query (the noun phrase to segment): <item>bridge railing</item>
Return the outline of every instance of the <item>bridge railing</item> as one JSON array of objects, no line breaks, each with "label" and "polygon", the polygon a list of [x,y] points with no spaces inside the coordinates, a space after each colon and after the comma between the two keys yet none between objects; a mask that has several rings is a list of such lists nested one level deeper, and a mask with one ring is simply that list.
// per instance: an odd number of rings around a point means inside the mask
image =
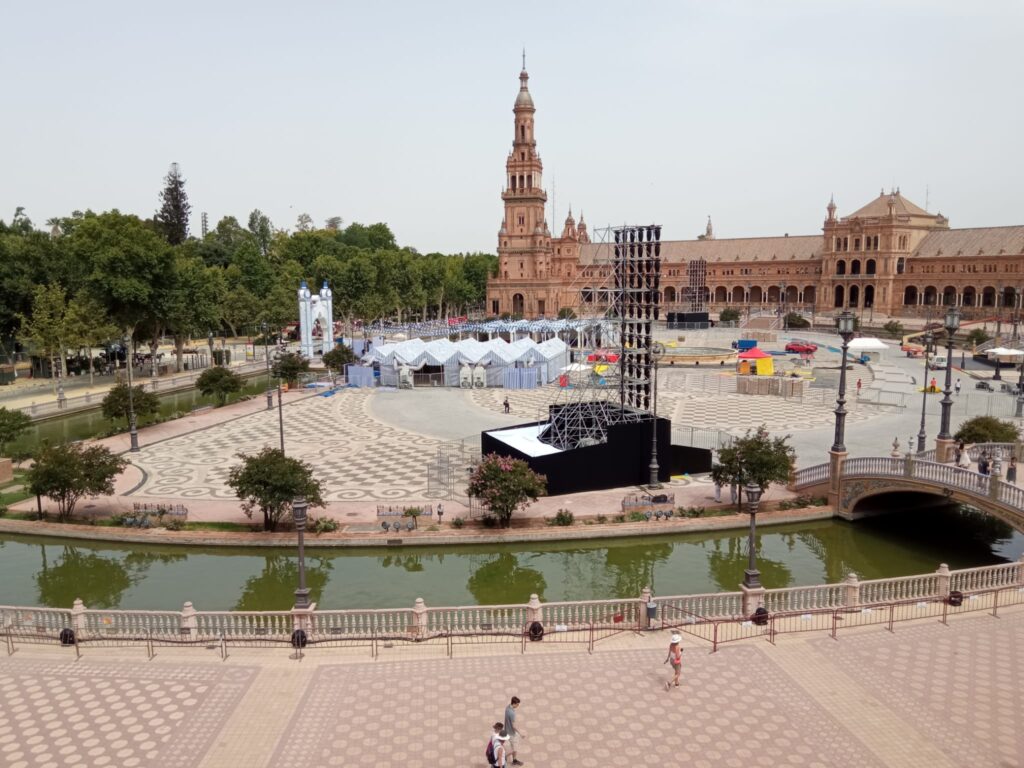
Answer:
[{"label": "bridge railing", "polygon": [[957,467],[953,465],[921,461],[914,461],[911,470],[911,478],[923,480],[946,486],[950,486],[979,495],[988,495],[990,477],[967,469]]},{"label": "bridge railing", "polygon": [[905,472],[905,464],[903,458],[881,457],[858,457],[845,460],[842,465],[841,477],[878,476],[903,476]]},{"label": "bridge railing", "polygon": [[830,462],[800,469],[794,473],[793,487],[797,489],[819,484],[826,482],[830,479],[831,469]]},{"label": "bridge railing", "polygon": [[996,481],[998,484],[998,490],[997,501],[1019,509],[1024,510],[1024,489],[1013,484],[1000,481]]}]

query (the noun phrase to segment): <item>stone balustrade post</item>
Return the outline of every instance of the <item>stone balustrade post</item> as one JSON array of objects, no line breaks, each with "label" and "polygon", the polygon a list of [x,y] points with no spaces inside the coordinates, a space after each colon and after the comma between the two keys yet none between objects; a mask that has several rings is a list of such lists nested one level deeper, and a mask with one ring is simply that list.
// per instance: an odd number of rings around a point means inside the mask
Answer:
[{"label": "stone balustrade post", "polygon": [[527,604],[527,623],[539,622],[543,624],[543,609],[538,594],[534,593],[530,595],[529,601]]},{"label": "stone balustrade post", "polygon": [[314,602],[310,602],[309,606],[305,608],[294,606],[292,607],[293,630],[303,630],[309,635],[312,631],[314,623],[314,614],[317,604]]},{"label": "stone balustrade post", "polygon": [[842,482],[842,473],[843,465],[847,457],[847,451],[835,451],[829,450],[830,473],[828,491],[828,495],[829,503],[836,512],[841,511],[840,506]]},{"label": "stone balustrade post", "polygon": [[85,613],[87,609],[83,602],[80,598],[76,598],[73,603],[72,612],[72,627],[77,636],[81,636],[86,627],[85,617]]},{"label": "stone balustrade post", "polygon": [[856,573],[851,572],[843,579],[843,604],[846,606],[855,606],[860,604],[860,584],[859,579]]},{"label": "stone balustrade post", "polygon": [[908,445],[908,452],[904,458],[904,462],[903,473],[905,477],[913,477],[915,457],[913,453],[911,453]]},{"label": "stone balustrade post", "polygon": [[647,606],[651,601],[652,597],[652,593],[649,586],[645,586],[642,590],[640,598],[639,615],[640,618],[639,623],[639,629],[649,629],[650,625],[650,620],[647,613]]},{"label": "stone balustrade post", "polygon": [[1002,479],[1001,462],[997,459],[992,462],[993,469],[989,477],[989,483],[988,494],[991,499],[998,501],[999,493],[999,483]]},{"label": "stone balustrade post", "polygon": [[950,592],[951,580],[950,570],[948,564],[942,563],[935,572],[938,577],[938,583],[937,588],[938,592],[937,596],[943,599],[948,598]]},{"label": "stone balustrade post", "polygon": [[1017,562],[1017,578],[1016,583],[1020,584],[1024,584],[1024,554],[1022,554]]},{"label": "stone balustrade post", "polygon": [[186,601],[183,605],[181,613],[179,631],[181,635],[196,635],[198,626],[196,616],[197,612],[194,607],[192,601]]},{"label": "stone balustrade post", "polygon": [[428,609],[422,598],[416,598],[413,609],[413,624],[410,630],[414,637],[425,637],[427,628],[427,619]]}]

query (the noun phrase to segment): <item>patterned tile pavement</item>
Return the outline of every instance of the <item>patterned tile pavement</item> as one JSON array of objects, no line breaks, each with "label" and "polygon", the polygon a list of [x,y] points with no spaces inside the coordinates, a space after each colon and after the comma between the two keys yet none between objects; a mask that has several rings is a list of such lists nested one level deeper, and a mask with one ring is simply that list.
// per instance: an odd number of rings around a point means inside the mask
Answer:
[{"label": "patterned tile pavement", "polygon": [[165,765],[194,765],[200,760],[231,711],[237,706],[257,671],[250,667],[213,667],[197,663],[178,667],[132,663],[121,664],[83,659],[79,661],[41,660],[15,657],[0,660],[0,764],[8,768],[53,768],[67,766],[126,768]]},{"label": "patterned tile pavement", "polygon": [[385,651],[375,663],[362,650],[315,649],[299,663],[280,650],[232,649],[227,661],[212,664],[196,650],[163,649],[152,662],[139,662],[140,649],[86,648],[78,663],[54,648],[23,647],[0,662],[0,766],[23,768],[70,766],[196,766],[200,768],[319,766],[481,766],[489,728],[511,695],[520,695],[521,756],[527,765],[551,768],[654,765],[851,767],[940,768],[1024,767],[1024,695],[1021,691],[1023,608],[1002,610],[1000,619],[980,615],[951,618],[948,628],[931,618],[898,625],[893,634],[878,627],[847,631],[838,642],[813,633],[781,636],[774,647],[760,640],[730,644],[715,654],[686,636],[682,687],[665,691],[664,636],[621,633],[599,643],[592,656],[574,647],[532,647],[522,656],[517,645],[460,647],[450,660],[438,646],[406,646]]}]

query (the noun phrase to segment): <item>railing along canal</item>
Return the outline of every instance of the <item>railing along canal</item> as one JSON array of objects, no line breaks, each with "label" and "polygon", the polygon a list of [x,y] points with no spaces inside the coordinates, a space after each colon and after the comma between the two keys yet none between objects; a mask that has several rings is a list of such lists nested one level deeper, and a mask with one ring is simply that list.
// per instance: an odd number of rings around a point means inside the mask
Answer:
[{"label": "railing along canal", "polygon": [[759,601],[764,610],[745,616],[743,592],[733,592],[655,597],[646,588],[638,598],[542,603],[535,594],[527,604],[429,608],[418,598],[412,608],[336,610],[300,609],[268,612],[198,611],[188,602],[181,611],[140,611],[89,609],[78,599],[71,610],[0,605],[0,634],[10,655],[22,642],[74,646],[76,653],[90,646],[144,646],[151,658],[160,646],[202,647],[217,650],[226,659],[229,647],[290,647],[300,658],[304,649],[326,646],[370,647],[373,657],[396,644],[443,642],[450,657],[458,644],[513,641],[525,651],[535,639],[550,643],[578,643],[592,650],[596,641],[624,631],[643,632],[671,627],[717,644],[767,634],[769,639],[786,632],[830,630],[834,636],[838,627],[898,621],[925,616],[984,609],[997,613],[999,606],[1024,603],[1024,558],[1012,563],[951,571],[944,565],[934,573],[865,581],[851,573],[840,583],[764,590]]}]

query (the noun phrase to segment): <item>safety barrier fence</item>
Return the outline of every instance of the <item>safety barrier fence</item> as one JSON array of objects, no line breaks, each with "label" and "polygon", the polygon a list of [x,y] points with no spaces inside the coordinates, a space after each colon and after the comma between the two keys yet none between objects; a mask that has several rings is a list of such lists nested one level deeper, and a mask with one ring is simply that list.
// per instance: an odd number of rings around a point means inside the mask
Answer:
[{"label": "safety barrier fence", "polygon": [[[231,647],[279,647],[292,649],[300,659],[305,649],[324,647],[364,647],[377,659],[381,650],[406,645],[441,645],[450,657],[459,646],[496,643],[545,644],[581,644],[592,650],[595,642],[622,632],[675,628],[711,642],[715,648],[722,643],[770,633],[776,634],[825,628],[835,633],[839,628],[929,616],[1010,605],[1024,603],[1024,558],[1012,563],[951,571],[944,565],[933,573],[864,581],[850,573],[841,583],[764,590],[759,599],[763,613],[750,615],[742,592],[655,597],[646,588],[638,598],[544,603],[534,594],[526,604],[429,608],[418,598],[412,608],[337,610],[299,609],[266,612],[198,611],[188,602],[181,611],[151,611],[88,609],[79,599],[71,610],[34,607],[0,606],[0,632],[9,655],[21,644],[54,644],[74,647],[77,654],[91,646],[143,646],[151,658],[159,647],[195,647],[218,650],[224,659]],[[942,603],[959,593],[966,606]]]}]

